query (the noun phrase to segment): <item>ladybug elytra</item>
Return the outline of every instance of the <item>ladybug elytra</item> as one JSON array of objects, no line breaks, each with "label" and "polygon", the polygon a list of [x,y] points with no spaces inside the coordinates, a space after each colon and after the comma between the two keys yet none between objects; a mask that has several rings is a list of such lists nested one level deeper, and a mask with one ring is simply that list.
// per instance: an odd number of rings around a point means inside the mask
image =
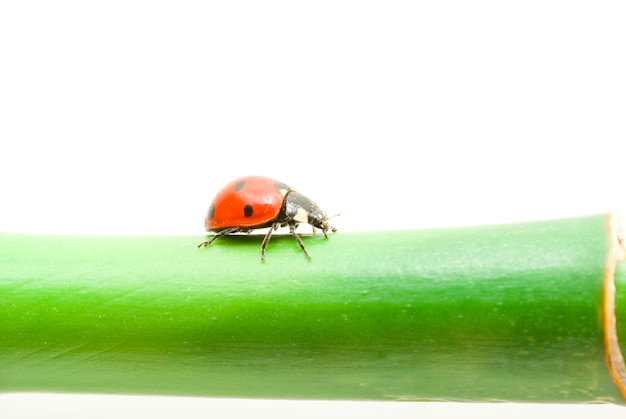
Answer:
[{"label": "ladybug elytra", "polygon": [[288,226],[290,232],[304,253],[306,258],[311,259],[301,239],[295,231],[299,223],[307,223],[322,230],[324,236],[328,238],[327,231],[336,232],[336,229],[328,224],[328,216],[310,199],[289,187],[285,183],[261,176],[249,176],[233,180],[218,192],[207,213],[205,220],[205,230],[217,233],[211,239],[200,244],[198,248],[208,246],[222,236],[235,233],[248,232],[256,229],[270,228],[263,240],[261,248],[261,260],[265,260],[265,251],[273,231],[279,228]]}]

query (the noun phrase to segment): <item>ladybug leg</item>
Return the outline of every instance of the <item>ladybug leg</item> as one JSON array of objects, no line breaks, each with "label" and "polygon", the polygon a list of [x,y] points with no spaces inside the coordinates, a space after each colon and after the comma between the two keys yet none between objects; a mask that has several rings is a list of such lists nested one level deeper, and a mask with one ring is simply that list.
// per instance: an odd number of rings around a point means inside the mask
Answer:
[{"label": "ladybug leg", "polygon": [[277,230],[280,224],[278,223],[273,223],[263,240],[261,248],[261,261],[265,261],[265,251],[268,244],[272,235],[273,231]]},{"label": "ladybug leg", "polygon": [[198,245],[197,248],[206,247],[208,246],[221,237],[229,234],[238,232],[241,230],[238,228],[229,228],[222,230],[214,235],[209,241],[206,241]]},{"label": "ladybug leg", "polygon": [[288,224],[290,232],[293,236],[304,253],[306,258],[310,260],[311,260],[311,258],[303,243],[301,239],[295,231],[296,227],[296,223],[290,223]]}]

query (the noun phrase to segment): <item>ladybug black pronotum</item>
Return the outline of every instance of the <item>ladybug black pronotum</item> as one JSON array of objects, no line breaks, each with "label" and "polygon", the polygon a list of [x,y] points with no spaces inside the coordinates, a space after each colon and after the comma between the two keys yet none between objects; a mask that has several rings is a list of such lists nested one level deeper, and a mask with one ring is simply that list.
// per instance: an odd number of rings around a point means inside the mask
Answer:
[{"label": "ladybug black pronotum", "polygon": [[261,245],[261,260],[265,260],[265,251],[273,231],[280,227],[288,226],[291,233],[304,253],[307,259],[311,259],[301,239],[295,231],[299,223],[307,223],[322,230],[325,237],[328,238],[327,231],[336,232],[336,229],[328,224],[328,216],[310,199],[289,187],[285,183],[261,176],[249,176],[233,180],[218,192],[209,209],[205,221],[206,230],[216,233],[211,239],[200,244],[198,248],[208,246],[222,236],[235,233],[248,232],[257,229],[270,227]]}]

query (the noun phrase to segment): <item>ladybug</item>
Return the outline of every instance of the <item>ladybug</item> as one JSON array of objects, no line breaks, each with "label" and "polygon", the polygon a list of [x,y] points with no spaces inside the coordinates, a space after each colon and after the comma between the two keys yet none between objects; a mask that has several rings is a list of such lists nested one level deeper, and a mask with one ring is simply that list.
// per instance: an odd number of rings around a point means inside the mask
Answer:
[{"label": "ladybug", "polygon": [[198,248],[208,246],[221,237],[230,234],[243,232],[248,233],[253,230],[270,227],[261,245],[261,261],[265,261],[265,251],[273,231],[281,227],[288,226],[290,232],[304,253],[306,259],[311,259],[301,239],[295,231],[299,223],[307,223],[322,230],[326,239],[328,230],[336,233],[336,229],[328,224],[328,216],[313,201],[284,183],[270,178],[259,176],[249,176],[236,179],[229,183],[219,191],[209,208],[205,220],[205,230],[217,233],[211,239],[200,244]]}]

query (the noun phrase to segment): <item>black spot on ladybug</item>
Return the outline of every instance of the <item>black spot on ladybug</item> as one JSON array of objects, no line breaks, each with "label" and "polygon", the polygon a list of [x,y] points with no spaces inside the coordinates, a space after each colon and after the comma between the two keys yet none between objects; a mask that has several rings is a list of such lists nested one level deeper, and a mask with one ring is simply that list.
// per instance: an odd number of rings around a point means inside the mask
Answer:
[{"label": "black spot on ladybug", "polygon": [[253,213],[253,207],[250,205],[246,205],[244,208],[244,213],[245,217],[250,217]]},{"label": "black spot on ladybug", "polygon": [[274,187],[280,190],[285,190],[289,191],[291,188],[287,185],[286,184],[279,181],[278,181],[274,183]]},{"label": "black spot on ladybug", "polygon": [[209,220],[213,219],[215,212],[215,205],[216,204],[212,203],[208,211],[208,215],[207,216]]},{"label": "black spot on ladybug", "polygon": [[244,181],[240,181],[235,184],[235,191],[238,192],[242,189],[245,183]]}]

